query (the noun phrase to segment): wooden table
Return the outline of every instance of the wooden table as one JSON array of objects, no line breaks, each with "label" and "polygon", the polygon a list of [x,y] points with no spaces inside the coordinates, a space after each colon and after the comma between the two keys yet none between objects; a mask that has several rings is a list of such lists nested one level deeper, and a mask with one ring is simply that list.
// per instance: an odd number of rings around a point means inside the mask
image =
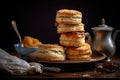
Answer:
[{"label": "wooden table", "polygon": [[[43,74],[39,75],[41,74],[36,75],[32,75],[22,76],[17,76],[9,75],[5,75],[1,73],[0,76],[2,78],[15,79],[19,79],[17,78],[22,79],[24,78],[25,79],[29,78],[32,79],[34,78],[39,79],[56,78],[72,78],[70,79],[75,78],[120,78],[120,70],[115,72],[108,72],[101,70],[99,70],[99,69],[95,67],[96,68],[93,68],[92,70],[78,71],[73,72],[75,71],[71,72],[57,72],[59,73],[55,72],[43,72]],[[113,57],[113,62],[118,63],[120,63],[120,56],[118,55]],[[100,63],[95,63],[95,65],[99,64]]]}]

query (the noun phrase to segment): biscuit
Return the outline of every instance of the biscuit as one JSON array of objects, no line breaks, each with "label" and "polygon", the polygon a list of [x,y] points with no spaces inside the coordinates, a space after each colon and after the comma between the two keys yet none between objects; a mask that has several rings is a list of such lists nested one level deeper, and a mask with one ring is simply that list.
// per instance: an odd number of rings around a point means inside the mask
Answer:
[{"label": "biscuit", "polygon": [[84,33],[76,32],[71,32],[69,33],[61,34],[59,40],[60,44],[64,46],[71,47],[79,47],[83,44],[85,43],[85,37]]},{"label": "biscuit", "polygon": [[66,50],[66,54],[69,55],[73,55],[77,56],[78,55],[82,55],[91,54],[92,53],[90,45],[88,43],[84,43],[82,46],[78,47],[67,47]]},{"label": "biscuit", "polygon": [[86,31],[84,29],[84,24],[83,23],[77,24],[64,24],[60,23],[59,25],[58,23],[57,29],[57,33],[62,33],[73,32],[77,31],[78,33],[78,31],[82,32]]},{"label": "biscuit", "polygon": [[66,56],[64,52],[64,48],[62,46],[55,44],[41,44],[43,45],[39,46],[39,51],[31,53],[29,56],[30,57],[32,57],[32,55],[35,59],[40,60],[51,60],[49,61],[58,60],[65,60]]},{"label": "biscuit", "polygon": [[77,56],[67,56],[67,59],[72,60],[82,60],[80,61],[85,60],[90,60],[92,57],[92,55],[81,55]]},{"label": "biscuit", "polygon": [[74,47],[67,47],[65,51],[67,58],[67,59],[74,60],[90,60],[92,57],[92,51],[90,45],[87,43],[85,43],[81,46],[76,48]]},{"label": "biscuit", "polygon": [[62,10],[58,10],[56,14],[56,22],[58,23],[71,24],[77,24],[81,23],[82,19],[82,13],[80,11],[74,10],[64,9],[60,9]]}]

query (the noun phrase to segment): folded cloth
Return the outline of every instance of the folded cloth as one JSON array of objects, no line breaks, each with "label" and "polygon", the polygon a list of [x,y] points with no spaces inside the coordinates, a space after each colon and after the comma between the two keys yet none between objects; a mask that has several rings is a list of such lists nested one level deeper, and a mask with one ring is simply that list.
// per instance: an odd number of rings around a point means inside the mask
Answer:
[{"label": "folded cloth", "polygon": [[33,62],[32,63],[28,63],[28,62],[15,56],[11,55],[7,52],[4,50],[0,48],[0,69],[4,70],[13,75],[20,75],[33,74],[40,73],[41,75],[42,71],[41,64]]}]

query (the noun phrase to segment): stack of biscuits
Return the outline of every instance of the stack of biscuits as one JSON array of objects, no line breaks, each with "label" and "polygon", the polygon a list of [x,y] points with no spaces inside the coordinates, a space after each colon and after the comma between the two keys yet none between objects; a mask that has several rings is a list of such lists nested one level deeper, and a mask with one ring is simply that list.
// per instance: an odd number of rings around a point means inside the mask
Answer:
[{"label": "stack of biscuits", "polygon": [[90,60],[92,56],[92,53],[91,48],[89,44],[85,42],[85,35],[84,24],[82,22],[82,14],[81,12],[77,10],[61,9],[62,10],[58,10],[56,14],[57,33],[60,34],[60,38],[59,39],[60,45],[64,46],[65,47],[66,47],[65,51],[67,59],[72,60]]}]

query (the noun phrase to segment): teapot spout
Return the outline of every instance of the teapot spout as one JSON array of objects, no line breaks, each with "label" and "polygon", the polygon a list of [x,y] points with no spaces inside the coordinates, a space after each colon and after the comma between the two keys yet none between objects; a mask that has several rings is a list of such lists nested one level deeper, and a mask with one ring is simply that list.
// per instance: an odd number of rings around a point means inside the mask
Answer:
[{"label": "teapot spout", "polygon": [[91,45],[92,43],[92,38],[89,32],[87,32],[85,33],[86,39],[85,41]]},{"label": "teapot spout", "polygon": [[120,30],[116,30],[113,34],[112,38],[113,36],[113,40],[114,42],[118,33],[119,31],[120,33]]}]

